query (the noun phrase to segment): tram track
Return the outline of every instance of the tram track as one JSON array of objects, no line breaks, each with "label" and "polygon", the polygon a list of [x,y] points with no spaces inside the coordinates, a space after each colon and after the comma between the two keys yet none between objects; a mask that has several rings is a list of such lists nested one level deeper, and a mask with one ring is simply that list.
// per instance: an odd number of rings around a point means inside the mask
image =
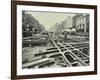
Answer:
[{"label": "tram track", "polygon": [[[53,38],[50,37],[51,40],[54,46],[58,51],[59,49],[59,52],[63,57],[66,63],[66,65],[71,67],[72,65],[73,67],[73,63],[77,64],[79,66],[87,66],[88,65],[85,61],[89,62],[89,56],[83,53],[69,44],[70,43],[66,43],[65,45],[59,41],[57,40],[56,42],[54,38],[54,41]],[[70,48],[72,49],[69,49]],[[63,50],[62,51],[62,49],[63,49]],[[84,59],[85,59],[85,60],[84,61]]]},{"label": "tram track", "polygon": [[[56,39],[54,36],[54,38],[50,36],[49,37],[49,38],[53,47],[52,47],[48,49],[46,49],[46,52],[36,53],[34,56],[37,58],[33,61],[28,62],[24,64],[23,63],[23,68],[35,68],[37,65],[40,69],[40,67],[48,66],[53,64],[54,66],[54,64],[62,67],[64,66],[65,67],[81,66],[88,66],[89,64],[89,56],[85,54],[82,52],[77,48],[80,43],[79,44],[77,43],[73,43],[75,44],[71,43],[71,44],[66,42],[63,42],[65,43],[59,41],[59,39]],[[85,47],[85,45],[80,45],[83,47]],[[55,59],[58,58],[57,60]],[[59,59],[61,58],[62,60]],[[76,44],[78,45],[75,45]]]}]

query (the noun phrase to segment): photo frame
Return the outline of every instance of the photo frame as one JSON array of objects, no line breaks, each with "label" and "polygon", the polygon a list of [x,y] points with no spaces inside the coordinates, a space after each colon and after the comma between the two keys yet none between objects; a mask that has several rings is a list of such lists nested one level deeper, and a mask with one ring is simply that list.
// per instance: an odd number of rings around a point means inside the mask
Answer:
[{"label": "photo frame", "polygon": [[[72,4],[56,3],[42,2],[22,1],[11,1],[11,78],[12,80],[19,79],[28,79],[35,78],[54,77],[69,76],[84,75],[92,75],[97,74],[97,6],[95,5],[90,5]],[[38,49],[38,52],[34,51]]]}]

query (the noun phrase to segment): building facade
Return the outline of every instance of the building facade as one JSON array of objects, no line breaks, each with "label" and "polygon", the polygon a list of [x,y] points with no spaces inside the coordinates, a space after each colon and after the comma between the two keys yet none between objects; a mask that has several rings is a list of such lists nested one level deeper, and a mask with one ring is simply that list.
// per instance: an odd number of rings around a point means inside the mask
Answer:
[{"label": "building facade", "polygon": [[89,34],[89,14],[79,14],[73,17],[73,26],[76,30],[77,33]]}]

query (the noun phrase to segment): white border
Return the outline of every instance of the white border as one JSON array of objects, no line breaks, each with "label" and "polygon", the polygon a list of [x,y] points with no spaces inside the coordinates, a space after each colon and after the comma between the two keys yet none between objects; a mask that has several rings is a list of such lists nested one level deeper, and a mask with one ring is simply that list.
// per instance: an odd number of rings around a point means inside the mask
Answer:
[{"label": "white border", "polygon": [[[79,72],[90,71],[94,71],[94,10],[92,9],[87,9],[71,8],[65,8],[51,7],[47,7],[35,6],[31,6],[17,5],[17,75],[28,75],[33,74],[34,76],[34,72],[36,74],[56,73],[65,73],[69,72],[67,73],[74,72]],[[89,27],[90,31],[89,29],[90,33],[90,66],[84,67],[74,67],[58,68],[53,68],[37,69],[22,69],[22,10],[26,10],[39,11],[45,11],[60,12],[66,12],[81,13],[89,13],[90,15],[90,29]]]}]

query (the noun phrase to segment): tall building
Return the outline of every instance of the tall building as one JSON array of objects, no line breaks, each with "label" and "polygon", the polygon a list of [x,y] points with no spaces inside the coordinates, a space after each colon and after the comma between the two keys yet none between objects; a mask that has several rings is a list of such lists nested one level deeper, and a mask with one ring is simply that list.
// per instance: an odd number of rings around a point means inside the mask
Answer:
[{"label": "tall building", "polygon": [[77,15],[73,17],[73,26],[76,30],[76,32],[81,33],[88,34],[89,32],[89,14],[77,14]]}]

